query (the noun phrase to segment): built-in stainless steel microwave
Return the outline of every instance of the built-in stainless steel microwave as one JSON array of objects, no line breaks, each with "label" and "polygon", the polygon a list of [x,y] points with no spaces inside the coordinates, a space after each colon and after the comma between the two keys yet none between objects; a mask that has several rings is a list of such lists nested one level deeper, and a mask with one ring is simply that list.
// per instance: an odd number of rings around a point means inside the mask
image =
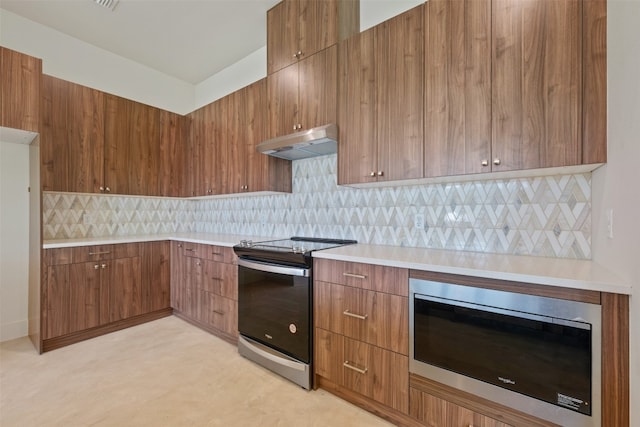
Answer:
[{"label": "built-in stainless steel microwave", "polygon": [[412,372],[564,426],[600,426],[601,307],[593,304],[416,279],[410,279],[410,368]]}]

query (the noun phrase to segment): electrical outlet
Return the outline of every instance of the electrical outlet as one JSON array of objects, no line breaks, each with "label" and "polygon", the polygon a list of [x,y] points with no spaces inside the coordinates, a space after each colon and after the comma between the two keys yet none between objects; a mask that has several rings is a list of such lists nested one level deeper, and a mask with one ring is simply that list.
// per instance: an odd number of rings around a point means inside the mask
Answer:
[{"label": "electrical outlet", "polygon": [[609,239],[613,239],[613,211],[614,210],[610,209],[606,211],[607,225],[607,236]]},{"label": "electrical outlet", "polygon": [[420,230],[424,229],[425,223],[425,219],[424,214],[416,214],[414,218],[414,228],[416,229],[420,229]]}]

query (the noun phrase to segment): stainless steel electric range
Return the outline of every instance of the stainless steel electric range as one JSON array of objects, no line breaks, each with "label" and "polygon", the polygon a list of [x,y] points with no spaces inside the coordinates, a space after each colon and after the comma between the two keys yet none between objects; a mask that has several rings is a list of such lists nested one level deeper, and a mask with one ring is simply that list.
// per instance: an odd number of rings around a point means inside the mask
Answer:
[{"label": "stainless steel electric range", "polygon": [[273,371],[307,389],[313,386],[312,374],[313,370],[313,295],[312,252],[357,243],[355,240],[346,240],[293,237],[289,239],[258,242],[242,241],[233,248],[238,257],[238,327],[240,334],[238,348],[241,355]]}]

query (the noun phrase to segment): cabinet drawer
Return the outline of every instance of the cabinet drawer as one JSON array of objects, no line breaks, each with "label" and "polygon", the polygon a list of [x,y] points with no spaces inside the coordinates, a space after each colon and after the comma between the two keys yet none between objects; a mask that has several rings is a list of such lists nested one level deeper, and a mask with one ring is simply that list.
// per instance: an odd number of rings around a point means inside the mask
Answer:
[{"label": "cabinet drawer", "polygon": [[495,427],[511,427],[511,425],[472,411],[456,404],[429,394],[412,387],[410,389],[410,415],[418,420],[428,426],[440,426],[463,427],[472,426]]},{"label": "cabinet drawer", "polygon": [[140,255],[140,243],[128,243],[124,244],[101,245],[77,247],[72,248],[73,258],[73,263],[78,263],[113,259],[135,257]]},{"label": "cabinet drawer", "polygon": [[315,309],[315,326],[399,353],[408,355],[408,298],[401,296],[366,290],[324,282],[316,282],[314,287]]},{"label": "cabinet drawer", "polygon": [[404,296],[408,296],[408,269],[334,260],[316,259],[314,266],[314,275],[316,280],[382,292]]},{"label": "cabinet drawer", "polygon": [[182,248],[184,256],[201,258],[202,260],[207,258],[208,245],[198,244],[199,243],[182,242]]},{"label": "cabinet drawer", "polygon": [[232,247],[215,246],[209,245],[206,250],[206,258],[210,260],[223,263],[234,264],[236,263],[236,257]]},{"label": "cabinet drawer", "polygon": [[205,261],[205,268],[204,281],[201,287],[205,290],[236,301],[238,297],[237,282],[237,268],[235,265],[225,263],[209,261]]},{"label": "cabinet drawer", "polygon": [[237,302],[231,299],[206,291],[201,291],[198,317],[200,321],[231,336],[238,337],[237,318]]}]

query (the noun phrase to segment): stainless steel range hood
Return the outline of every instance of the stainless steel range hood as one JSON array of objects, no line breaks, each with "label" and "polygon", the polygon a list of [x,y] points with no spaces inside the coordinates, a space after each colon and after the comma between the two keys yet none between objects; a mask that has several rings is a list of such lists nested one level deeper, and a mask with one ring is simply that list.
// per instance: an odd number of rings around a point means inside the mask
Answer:
[{"label": "stainless steel range hood", "polygon": [[271,139],[258,144],[256,148],[261,153],[288,160],[295,160],[337,153],[337,140],[338,132],[337,125],[331,124],[303,131]]}]

